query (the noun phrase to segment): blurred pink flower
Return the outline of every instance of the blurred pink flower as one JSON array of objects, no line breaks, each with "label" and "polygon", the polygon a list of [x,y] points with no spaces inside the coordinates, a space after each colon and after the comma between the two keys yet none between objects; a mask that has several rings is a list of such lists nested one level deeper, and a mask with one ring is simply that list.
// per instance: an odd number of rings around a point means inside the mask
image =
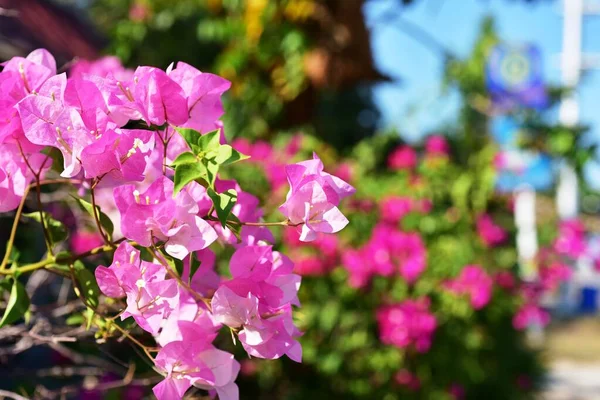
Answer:
[{"label": "blurred pink flower", "polygon": [[582,222],[576,219],[571,219],[573,220],[562,221],[559,226],[559,231],[558,236],[554,244],[554,248],[557,253],[573,258],[577,258],[581,256],[585,253],[586,249],[585,227],[584,227]]},{"label": "blurred pink flower", "polygon": [[447,288],[451,291],[458,294],[468,294],[470,298],[471,304],[475,310],[479,310],[487,305],[491,299],[493,286],[493,281],[485,271],[479,265],[469,265],[464,267],[459,276],[447,284]]},{"label": "blurred pink flower", "polygon": [[407,145],[402,145],[404,146],[399,146],[392,151],[388,158],[388,167],[393,170],[397,170],[412,169],[416,166],[417,162],[417,155],[414,149]]},{"label": "blurred pink flower", "polygon": [[70,241],[71,248],[74,253],[79,254],[86,252],[95,248],[103,245],[104,241],[98,232],[91,232],[83,230],[77,230],[72,234]]},{"label": "blurred pink flower", "polygon": [[572,274],[572,269],[568,265],[558,262],[554,262],[548,265],[541,265],[539,269],[539,275],[540,283],[543,289],[548,290],[554,290],[559,286],[561,282],[568,281]]},{"label": "blurred pink flower", "polygon": [[437,326],[437,321],[434,315],[429,312],[429,298],[423,298],[418,300],[406,300],[400,303],[381,307],[377,312],[377,319],[379,327],[380,339],[384,344],[391,345],[401,348],[412,346],[420,353],[425,353],[430,349],[433,335]]},{"label": "blurred pink flower", "polygon": [[503,243],[507,240],[508,236],[507,232],[503,228],[496,224],[494,222],[490,215],[486,214],[483,214],[478,217],[476,224],[478,234],[485,245],[489,247],[493,247]]},{"label": "blurred pink flower", "polygon": [[447,141],[445,137],[441,135],[432,135],[434,136],[429,136],[426,140],[425,146],[425,150],[428,155],[437,155],[435,156],[443,155],[445,156],[449,154],[449,146]]},{"label": "blurred pink flower", "polygon": [[508,271],[499,271],[495,276],[494,278],[497,285],[506,290],[511,290],[515,288],[515,279],[512,273]]},{"label": "blurred pink flower", "polygon": [[524,330],[529,326],[534,325],[542,327],[546,326],[550,321],[550,317],[549,313],[537,305],[535,304],[529,303],[522,306],[513,317],[513,325],[515,329],[520,330]]},{"label": "blurred pink flower", "polygon": [[354,173],[354,169],[352,164],[345,162],[341,162],[337,167],[334,172],[334,175],[338,176],[341,179],[347,182],[351,182],[353,179]]},{"label": "blurred pink flower", "polygon": [[413,373],[406,369],[400,369],[395,375],[394,379],[398,384],[407,388],[412,391],[415,391],[419,389],[421,384],[419,378]]},{"label": "blurred pink flower", "polygon": [[402,218],[413,210],[414,200],[409,197],[401,197],[391,196],[385,198],[381,200],[380,205],[380,211],[382,220],[395,224],[397,224]]},{"label": "blurred pink flower", "polygon": [[453,399],[456,400],[461,400],[465,398],[465,390],[463,386],[457,383],[452,383],[449,388],[448,392]]}]

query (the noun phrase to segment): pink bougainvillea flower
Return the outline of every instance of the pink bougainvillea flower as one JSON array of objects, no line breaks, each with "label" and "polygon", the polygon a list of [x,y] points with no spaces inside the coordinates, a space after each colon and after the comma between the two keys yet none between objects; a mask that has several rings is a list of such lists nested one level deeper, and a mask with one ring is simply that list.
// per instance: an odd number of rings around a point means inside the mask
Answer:
[{"label": "pink bougainvillea flower", "polygon": [[385,306],[381,308],[377,311],[377,319],[379,327],[380,340],[385,344],[395,346],[401,348],[412,346],[420,353],[425,353],[430,349],[433,335],[437,326],[437,321],[434,315],[429,312],[429,300],[426,298],[418,300],[406,300],[397,304]]},{"label": "pink bougainvillea flower", "polygon": [[222,77],[208,73],[201,72],[190,65],[183,62],[178,62],[176,68],[168,71],[168,75],[172,80],[180,85],[184,92],[184,95],[187,101],[187,111],[189,119],[182,126],[194,129],[202,133],[205,133],[216,129],[215,123],[223,114],[224,110],[221,100],[221,95],[230,88],[231,83]]},{"label": "pink bougainvillea flower", "polygon": [[328,201],[327,195],[321,186],[317,181],[310,181],[302,186],[293,194],[289,198],[279,209],[283,215],[287,217],[291,224],[301,226],[301,233],[300,240],[307,242],[315,240],[318,237],[317,232],[330,233],[336,233],[345,227],[348,223],[347,219],[335,205]]},{"label": "pink bougainvillea flower", "polygon": [[152,125],[161,126],[168,122],[173,125],[180,126],[188,122],[187,101],[181,87],[175,82],[163,71],[157,68],[151,67],[138,67],[134,74],[133,98],[142,116],[143,120]]},{"label": "pink bougainvillea flower", "polygon": [[21,88],[21,98],[31,93],[36,93],[40,88],[48,79],[56,74],[56,63],[54,58],[46,49],[38,49],[31,52],[26,58],[20,57],[14,57],[3,64],[4,68],[2,72],[14,72],[19,75],[20,81],[19,85]]},{"label": "pink bougainvillea flower", "polygon": [[459,276],[453,280],[447,283],[447,288],[451,291],[458,294],[467,294],[470,298],[471,304],[474,309],[477,310],[481,309],[487,305],[491,299],[493,287],[493,279],[486,273],[484,269],[477,265],[467,265],[462,270]]},{"label": "pink bougainvillea flower", "polygon": [[369,282],[373,273],[367,258],[363,253],[363,251],[350,249],[346,251],[342,254],[342,261],[343,265],[349,274],[349,285],[355,288],[361,288],[366,286]]},{"label": "pink bougainvillea flower", "polygon": [[398,384],[412,391],[416,391],[420,389],[421,383],[419,378],[413,373],[406,369],[402,369],[396,373],[394,377],[394,381]]},{"label": "pink bougainvillea flower", "polygon": [[487,214],[482,214],[484,215],[479,216],[476,223],[478,235],[486,246],[491,247],[499,245],[503,243],[508,239],[508,235],[506,231],[501,227],[499,225],[495,224],[491,216]]},{"label": "pink bougainvillea flower", "polygon": [[499,272],[495,274],[494,279],[495,283],[500,287],[506,290],[513,290],[516,286],[515,278],[511,272],[507,271],[499,271]]},{"label": "pink bougainvillea flower", "polygon": [[121,230],[124,236],[146,247],[158,242],[163,242],[167,253],[172,256],[181,260],[192,251],[202,250],[216,240],[217,236],[215,231],[208,223],[198,216],[198,204],[186,190],[182,190],[173,199],[173,182],[165,177],[157,179],[144,193],[139,193],[133,185],[120,186],[114,189],[115,202],[121,215]]},{"label": "pink bougainvillea flower", "polygon": [[87,60],[79,60],[70,68],[70,77],[74,78],[81,77],[85,75],[93,75],[104,78],[111,76],[121,81],[128,81],[132,79],[134,71],[126,68],[123,66],[119,58],[114,56],[105,56],[93,61]]},{"label": "pink bougainvillea flower", "polygon": [[396,224],[406,215],[413,211],[414,207],[414,200],[409,197],[401,197],[391,196],[385,198],[381,200],[380,205],[380,209],[381,217],[384,221]]},{"label": "pink bougainvillea flower", "polygon": [[540,285],[546,290],[554,290],[563,282],[567,281],[571,278],[573,271],[568,265],[563,263],[557,262],[553,262],[547,265],[544,264],[540,266],[539,271],[539,275]]},{"label": "pink bougainvillea flower", "polygon": [[0,212],[5,212],[13,210],[17,208],[22,198],[27,187],[34,177],[32,172],[29,168],[30,165],[36,173],[43,172],[50,167],[50,163],[45,162],[46,157],[42,153],[34,154],[26,154],[29,166],[26,163],[17,145],[13,144],[0,144]]},{"label": "pink bougainvillea flower", "polygon": [[448,389],[448,394],[455,400],[460,400],[464,399],[466,394],[463,386],[457,383],[452,383]]},{"label": "pink bougainvillea flower", "polygon": [[103,239],[99,233],[95,232],[86,231],[86,230],[77,229],[70,238],[70,242],[71,248],[75,253],[83,253],[103,245],[104,243]]},{"label": "pink bougainvillea flower", "polygon": [[407,145],[403,145],[405,146],[400,146],[393,150],[391,154],[389,155],[387,163],[389,168],[393,170],[401,170],[412,169],[416,166],[417,162],[417,155],[414,149]]},{"label": "pink bougainvillea flower", "polygon": [[306,185],[316,182],[326,194],[327,201],[335,206],[339,205],[340,200],[354,193],[355,189],[350,185],[336,176],[324,172],[324,167],[322,162],[315,153],[312,158],[314,159],[286,166],[286,172],[290,186],[290,190],[287,196],[288,200],[301,190]]},{"label": "pink bougainvillea flower", "polygon": [[80,115],[74,108],[66,107],[60,102],[51,98],[40,95],[29,95],[17,105],[24,133],[28,140],[37,145],[56,147],[62,152],[64,160],[64,170],[60,176],[69,177],[75,176],[81,169],[80,159],[83,148],[92,143],[93,138],[84,125]]},{"label": "pink bougainvillea flower", "polygon": [[561,221],[559,228],[558,236],[554,244],[554,248],[557,253],[576,259],[584,254],[587,248],[585,234],[585,228],[580,220],[572,219],[573,220]]},{"label": "pink bougainvillea flower", "polygon": [[447,141],[445,137],[440,135],[429,136],[426,140],[425,145],[425,150],[428,155],[433,156],[447,156],[449,153],[449,146]]},{"label": "pink bougainvillea flower", "polygon": [[513,317],[513,325],[515,329],[519,330],[523,330],[530,326],[536,326],[543,327],[547,325],[550,321],[550,317],[549,313],[537,305],[535,304],[529,303],[522,306]]},{"label": "pink bougainvillea flower", "polygon": [[277,252],[273,252],[270,246],[247,246],[237,250],[231,258],[230,268],[233,279],[223,283],[215,293],[211,302],[213,315],[217,321],[233,328],[239,329],[239,338],[248,353],[260,358],[278,358],[285,354],[298,362],[301,355],[300,348],[295,338],[299,333],[291,321],[291,304],[298,305],[297,292],[300,285],[300,276],[292,274],[293,265],[288,258]]},{"label": "pink bougainvillea flower", "polygon": [[105,131],[100,138],[84,148],[81,154],[81,162],[84,169],[86,178],[102,178],[104,183],[109,182],[113,185],[143,180],[147,157],[154,148],[154,137],[153,132],[145,130],[134,130],[119,129]]}]

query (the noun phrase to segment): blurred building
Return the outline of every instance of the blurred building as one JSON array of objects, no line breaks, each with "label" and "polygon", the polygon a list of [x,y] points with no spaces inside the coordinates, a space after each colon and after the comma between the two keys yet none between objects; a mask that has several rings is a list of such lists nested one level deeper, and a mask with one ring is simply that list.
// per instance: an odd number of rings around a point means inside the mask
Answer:
[{"label": "blurred building", "polygon": [[0,60],[5,60],[17,55],[24,55],[37,48],[43,47],[49,50],[56,58],[59,66],[64,64],[76,57],[92,59],[97,57],[101,49],[106,45],[106,41],[86,18],[84,14],[72,5],[62,2],[47,0],[0,0]]}]

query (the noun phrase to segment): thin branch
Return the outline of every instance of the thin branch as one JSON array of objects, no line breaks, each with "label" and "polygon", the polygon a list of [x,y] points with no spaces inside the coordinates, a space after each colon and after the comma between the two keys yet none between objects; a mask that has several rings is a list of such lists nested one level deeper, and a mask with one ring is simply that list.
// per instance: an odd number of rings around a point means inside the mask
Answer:
[{"label": "thin branch", "polygon": [[100,222],[99,213],[96,207],[95,191],[94,189],[97,184],[97,182],[93,184],[90,190],[91,193],[92,207],[93,216],[97,227],[102,237],[106,244],[111,244],[111,242],[108,237],[108,236],[104,231]]},{"label": "thin branch", "polygon": [[9,398],[15,400],[30,400],[18,394],[10,391],[2,390],[0,388],[0,396]]}]

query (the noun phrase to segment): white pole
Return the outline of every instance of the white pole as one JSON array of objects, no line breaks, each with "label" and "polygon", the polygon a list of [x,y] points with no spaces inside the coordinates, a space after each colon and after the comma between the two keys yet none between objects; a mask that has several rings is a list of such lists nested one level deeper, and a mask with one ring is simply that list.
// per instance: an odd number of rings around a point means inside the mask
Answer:
[{"label": "white pole", "polygon": [[[580,78],[582,66],[582,29],[584,6],[584,0],[564,0],[563,4],[564,10],[563,33],[563,47],[561,64],[562,68],[562,83],[565,87],[575,90]],[[578,185],[576,173],[571,165],[564,163],[560,168],[559,181],[556,201],[558,214],[561,220],[575,218],[578,213]],[[577,96],[574,90],[571,94],[563,97],[560,107],[559,118],[561,123],[568,126],[575,126],[579,120],[579,108]]]},{"label": "white pole", "polygon": [[528,281],[534,281],[537,277],[537,270],[535,266],[535,259],[538,249],[535,206],[536,198],[536,191],[529,185],[523,185],[515,189],[514,193],[515,205],[515,224],[517,228],[517,235],[516,240],[520,269],[520,274],[523,280]]}]

